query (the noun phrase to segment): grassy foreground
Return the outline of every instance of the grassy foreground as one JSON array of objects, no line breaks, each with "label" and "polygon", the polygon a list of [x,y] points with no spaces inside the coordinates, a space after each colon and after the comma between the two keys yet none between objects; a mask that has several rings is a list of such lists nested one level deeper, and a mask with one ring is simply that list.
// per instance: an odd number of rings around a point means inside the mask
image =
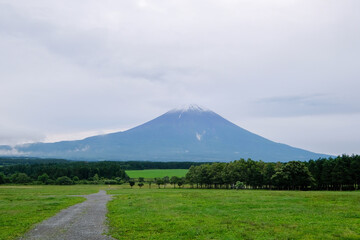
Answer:
[{"label": "grassy foreground", "polygon": [[176,189],[121,189],[107,191],[111,194],[117,194],[112,202],[108,202],[110,226],[110,234],[117,239],[360,239],[360,192],[304,192],[298,191],[214,190]]},{"label": "grassy foreground", "polygon": [[91,194],[99,191],[100,188],[106,188],[103,186],[88,186],[77,185],[73,186],[0,186],[0,239],[14,239],[22,235],[35,224],[45,219],[54,215],[62,209],[85,200],[85,198],[79,197],[68,197],[67,195]]},{"label": "grassy foreground", "polygon": [[109,194],[114,194],[114,199],[108,203],[109,212],[110,234],[117,239],[360,239],[360,192],[319,192],[248,190],[215,190],[179,189],[137,188],[131,189],[126,185],[108,187],[103,185],[75,185],[71,186],[0,186],[0,239],[14,239],[22,235],[35,224],[54,215],[62,209],[85,200],[80,197],[69,197],[68,195],[90,194],[96,192],[100,189],[107,189]]},{"label": "grassy foreground", "polygon": [[180,177],[184,177],[188,171],[188,169],[151,169],[149,170],[126,170],[126,172],[130,178],[137,178],[141,177],[148,178],[162,178],[166,176],[170,177],[175,176]]}]

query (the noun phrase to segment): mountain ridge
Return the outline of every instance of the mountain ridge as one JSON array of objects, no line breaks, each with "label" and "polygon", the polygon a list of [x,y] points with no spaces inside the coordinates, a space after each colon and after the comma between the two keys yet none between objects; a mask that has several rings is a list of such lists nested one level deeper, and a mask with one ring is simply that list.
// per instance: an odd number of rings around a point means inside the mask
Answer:
[{"label": "mountain ridge", "polygon": [[255,160],[272,161],[283,161],[316,159],[320,157],[328,157],[329,155],[315,153],[283,144],[274,142],[240,127],[207,108],[192,104],[179,108],[173,109],[147,122],[125,131],[93,136],[80,140],[49,143],[37,143],[14,146],[15,151],[26,153],[30,156],[43,157],[58,157],[77,160],[117,160],[124,161],[135,160],[158,161],[216,161],[225,162],[243,158],[251,158]]}]

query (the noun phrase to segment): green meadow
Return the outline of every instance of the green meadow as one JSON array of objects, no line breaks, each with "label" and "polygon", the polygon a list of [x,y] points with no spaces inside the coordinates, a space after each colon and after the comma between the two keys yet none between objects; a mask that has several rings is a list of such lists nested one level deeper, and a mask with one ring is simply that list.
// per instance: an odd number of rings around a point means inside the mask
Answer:
[{"label": "green meadow", "polygon": [[250,190],[221,190],[189,189],[146,189],[132,189],[110,190],[109,194],[116,194],[114,199],[108,203],[108,216],[110,224],[110,234],[118,239],[235,239],[360,239],[360,192],[321,192]]},{"label": "green meadow", "polygon": [[174,176],[181,177],[185,177],[185,176],[188,171],[188,169],[152,169],[148,170],[126,170],[127,175],[131,178],[137,178],[141,177],[146,178],[162,178],[166,176],[170,177]]},{"label": "green meadow", "polygon": [[333,191],[286,191],[252,190],[187,189],[174,189],[170,186],[161,189],[144,187],[140,189],[136,185],[132,190],[128,184],[107,186],[101,185],[42,186],[0,186],[0,239],[15,239],[19,237],[37,223],[54,215],[61,210],[69,206],[84,201],[83,197],[75,197],[69,195],[91,194],[103,189],[107,190],[108,194],[113,194],[113,198],[108,204],[108,218],[110,235],[117,239],[287,239],[360,239],[360,191],[347,192]]},{"label": "green meadow", "polygon": [[22,235],[35,224],[54,215],[61,210],[77,203],[79,203],[85,200],[85,198],[79,197],[70,197],[67,195],[91,194],[99,191],[100,188],[106,188],[103,186],[98,186],[94,185],[90,186],[76,185],[71,186],[0,186],[0,239],[14,239]]}]

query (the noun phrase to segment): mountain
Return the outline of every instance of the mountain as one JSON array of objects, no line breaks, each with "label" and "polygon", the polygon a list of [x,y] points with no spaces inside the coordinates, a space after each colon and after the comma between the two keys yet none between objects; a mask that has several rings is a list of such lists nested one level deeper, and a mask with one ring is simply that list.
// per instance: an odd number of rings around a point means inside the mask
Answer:
[{"label": "mountain", "polygon": [[16,146],[11,150],[35,157],[43,157],[64,158],[78,160],[136,160],[159,161],[230,161],[242,158],[250,158],[255,160],[274,161],[307,160],[322,157],[328,157],[328,155],[318,154],[272,141],[250,132],[234,124],[212,111],[195,105],[190,105],[186,107],[172,110],[152,120],[141,125],[123,132],[119,132],[91,137],[75,141],[65,141],[53,143],[36,143]]}]

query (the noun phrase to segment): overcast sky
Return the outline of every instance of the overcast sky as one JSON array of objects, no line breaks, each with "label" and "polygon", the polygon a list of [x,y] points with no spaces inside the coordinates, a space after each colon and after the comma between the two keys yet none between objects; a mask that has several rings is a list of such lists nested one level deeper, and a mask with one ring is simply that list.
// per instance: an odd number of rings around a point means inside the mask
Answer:
[{"label": "overcast sky", "polygon": [[354,0],[180,0],[108,0],[98,1],[0,0],[0,144],[14,144],[38,141],[55,141],[67,139],[77,139],[92,135],[127,129],[150,120],[171,109],[183,104],[194,103],[209,108],[238,125],[271,140],[321,153],[336,154],[360,154],[360,0]]}]

